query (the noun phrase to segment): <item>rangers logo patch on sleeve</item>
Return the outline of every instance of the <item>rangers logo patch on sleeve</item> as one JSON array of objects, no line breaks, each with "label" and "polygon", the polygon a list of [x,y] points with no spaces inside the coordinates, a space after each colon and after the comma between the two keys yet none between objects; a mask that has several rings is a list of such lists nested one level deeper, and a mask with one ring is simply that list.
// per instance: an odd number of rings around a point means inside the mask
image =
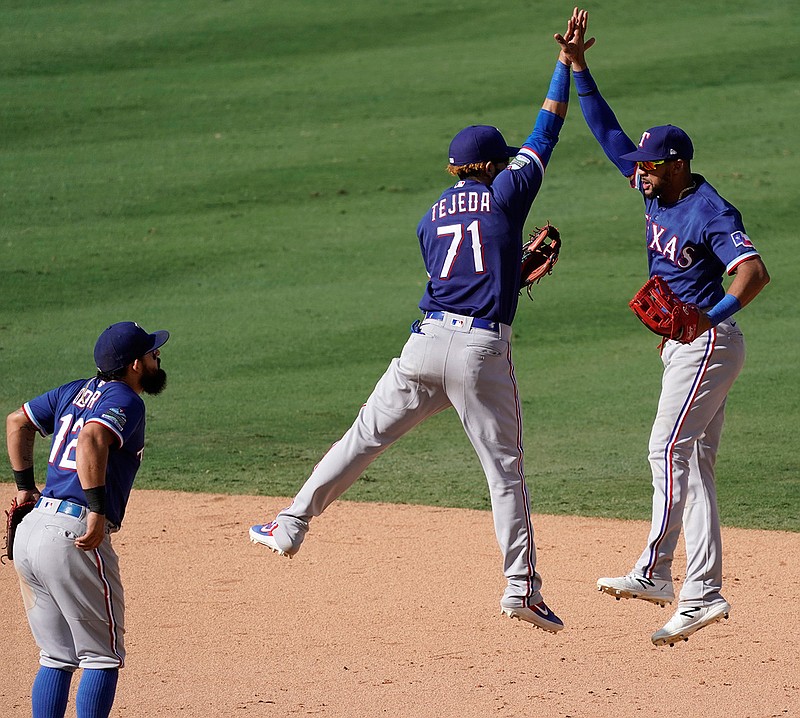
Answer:
[{"label": "rangers logo patch on sleeve", "polygon": [[122,432],[127,422],[127,418],[123,408],[119,407],[119,408],[106,409],[101,416],[101,418],[107,421],[116,427],[121,432]]},{"label": "rangers logo patch on sleeve", "polygon": [[733,233],[732,232],[731,237],[735,247],[740,247],[753,248],[754,246],[748,236],[744,232],[740,231],[737,231]]}]

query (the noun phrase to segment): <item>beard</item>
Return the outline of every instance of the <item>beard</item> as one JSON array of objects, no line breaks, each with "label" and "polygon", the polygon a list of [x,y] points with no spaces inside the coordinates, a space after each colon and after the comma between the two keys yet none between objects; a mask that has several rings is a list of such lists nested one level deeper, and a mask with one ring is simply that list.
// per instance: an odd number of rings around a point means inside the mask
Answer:
[{"label": "beard", "polygon": [[167,378],[166,372],[160,368],[151,373],[145,374],[141,379],[141,386],[144,393],[151,395],[158,395],[166,388]]}]

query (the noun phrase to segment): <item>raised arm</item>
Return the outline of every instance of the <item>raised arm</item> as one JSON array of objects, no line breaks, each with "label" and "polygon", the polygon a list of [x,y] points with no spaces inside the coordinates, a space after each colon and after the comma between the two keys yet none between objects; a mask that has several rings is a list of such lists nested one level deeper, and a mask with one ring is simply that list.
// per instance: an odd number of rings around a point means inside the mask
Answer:
[{"label": "raised arm", "polygon": [[574,43],[578,29],[579,16],[576,8],[568,21],[564,36],[557,32],[554,36],[561,48],[546,96],[532,132],[522,145],[532,150],[540,159],[546,165],[555,146],[568,109],[570,89],[570,72],[569,68],[571,61],[570,53],[576,53]]},{"label": "raised arm", "polygon": [[611,108],[602,96],[588,68],[584,54],[595,42],[595,38],[585,39],[588,23],[588,11],[575,8],[571,20],[572,36],[563,37],[556,34],[555,38],[561,47],[561,56],[568,60],[572,67],[582,112],[589,128],[607,156],[625,177],[631,178],[635,173],[635,163],[620,157],[636,149],[635,144],[624,132]]}]

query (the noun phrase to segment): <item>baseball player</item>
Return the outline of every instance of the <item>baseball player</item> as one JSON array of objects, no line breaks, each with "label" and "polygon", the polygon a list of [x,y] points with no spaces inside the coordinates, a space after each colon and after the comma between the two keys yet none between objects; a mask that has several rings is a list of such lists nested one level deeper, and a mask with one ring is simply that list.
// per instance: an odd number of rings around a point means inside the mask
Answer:
[{"label": "baseball player", "polygon": [[[663,605],[673,602],[672,561],[682,526],[687,554],[686,574],[675,615],[651,637],[655,645],[672,644],[727,616],[731,607],[722,595],[722,552],[714,467],[722,430],[727,396],[745,361],[745,342],[734,315],[754,298],[769,281],[767,270],[744,228],[740,213],[702,176],[691,171],[694,148],[686,132],[670,124],[648,128],[635,145],[623,131],[588,70],[581,47],[586,28],[587,12],[579,11],[575,43],[578,48],[572,67],[582,111],[591,131],[610,160],[644,197],[645,241],[650,275],[663,277],[680,300],[697,305],[701,309],[696,338],[689,343],[667,340],[660,347],[663,366],[662,389],[648,447],[653,483],[652,525],[644,550],[628,576],[598,579],[599,590],[619,598],[637,598]],[[735,276],[727,291],[722,287],[724,274]]]},{"label": "baseball player", "polygon": [[[78,667],[83,669],[76,697],[77,718],[103,718],[109,715],[114,700],[119,669],[124,665],[124,600],[117,557],[109,536],[120,529],[132,485],[142,458],[145,432],[145,406],[139,394],[158,394],[165,388],[166,374],[160,367],[160,348],[170,336],[165,330],[150,334],[133,322],[120,322],[109,327],[99,336],[93,353],[98,371],[96,378],[75,380],[32,399],[7,418],[7,447],[18,490],[17,503],[38,499],[35,507],[19,524],[13,546],[14,561],[31,630],[40,650],[40,667],[32,687],[32,715],[36,718],[59,718],[65,715],[72,675]],[[36,433],[52,438],[45,484],[40,494],[34,479],[33,450]]]},{"label": "baseball player", "polygon": [[424,213],[416,231],[429,280],[419,306],[424,315],[412,324],[412,332],[399,358],[394,359],[344,436],[322,458],[289,507],[279,513],[274,521],[250,528],[251,539],[286,557],[297,553],[312,520],[346,490],[378,455],[423,420],[451,406],[455,409],[483,467],[489,485],[496,536],[502,553],[507,586],[501,601],[501,612],[555,634],[564,624],[542,599],[523,463],[523,430],[521,406],[511,354],[511,326],[518,304],[523,226],[541,183],[566,114],[569,91],[569,56],[574,28],[571,18],[565,36],[555,35],[562,48],[548,93],[533,129],[521,148],[510,147],[496,127],[475,124],[458,132],[450,144],[448,171],[458,179]]}]

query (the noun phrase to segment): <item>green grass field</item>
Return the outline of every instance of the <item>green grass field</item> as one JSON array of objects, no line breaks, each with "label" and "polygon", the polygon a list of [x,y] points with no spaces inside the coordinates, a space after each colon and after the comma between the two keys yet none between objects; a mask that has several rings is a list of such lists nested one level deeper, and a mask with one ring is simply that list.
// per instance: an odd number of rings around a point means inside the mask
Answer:
[{"label": "green grass field", "polygon": [[[0,55],[2,173],[0,403],[6,413],[44,389],[93,371],[91,349],[98,333],[113,321],[132,319],[174,333],[162,356],[171,381],[167,394],[149,401],[148,448],[138,487],[291,496],[327,447],[345,431],[387,364],[406,339],[425,280],[414,231],[419,218],[449,180],[443,170],[451,135],[469,123],[495,123],[512,143],[526,138],[547,88],[557,52],[552,33],[563,29],[571,4],[510,2],[326,2],[268,3],[248,1],[5,2]],[[798,197],[796,123],[800,107],[797,17],[790,4],[734,2],[648,4],[626,0],[590,6],[590,30],[599,40],[589,56],[595,78],[630,136],[666,121],[683,126],[696,142],[695,168],[737,205],[774,281],[740,317],[749,345],[748,364],[731,394],[718,471],[722,518],[728,525],[800,530],[800,474],[796,284],[800,271],[792,228]],[[515,354],[526,419],[526,463],[536,512],[646,518],[651,505],[646,446],[659,386],[657,342],[632,316],[626,303],[645,278],[641,205],[588,133],[573,91],[573,105],[528,226],[550,219],[561,228],[566,241],[556,273],[522,304],[515,323]],[[346,498],[488,508],[488,494],[477,460],[451,411],[417,428],[376,462]]]}]

